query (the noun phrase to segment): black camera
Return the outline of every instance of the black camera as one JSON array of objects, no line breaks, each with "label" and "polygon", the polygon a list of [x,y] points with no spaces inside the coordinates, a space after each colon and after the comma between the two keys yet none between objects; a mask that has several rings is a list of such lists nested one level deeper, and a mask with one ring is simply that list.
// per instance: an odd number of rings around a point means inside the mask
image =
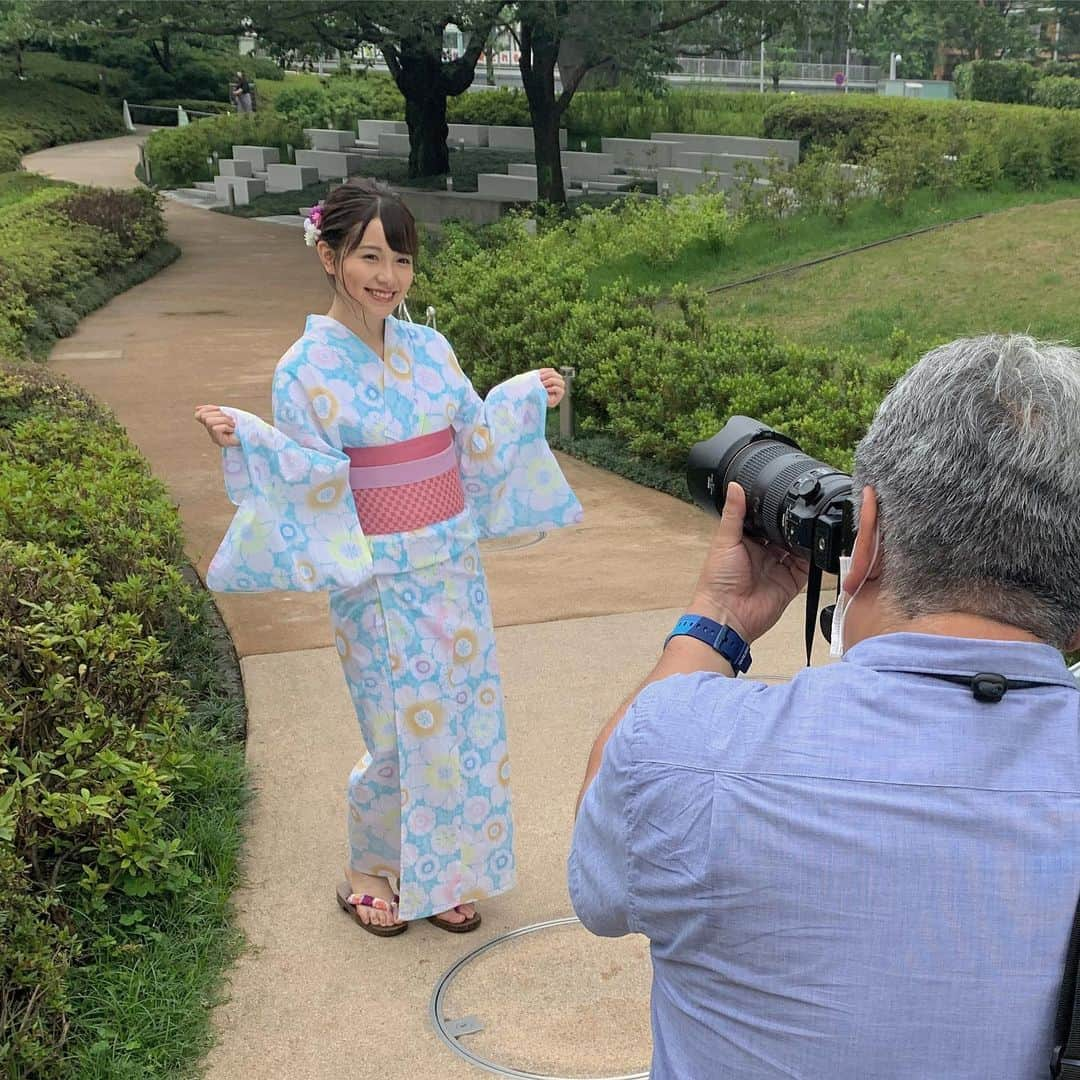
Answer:
[{"label": "black camera", "polygon": [[[809,659],[822,573],[839,573],[841,555],[850,555],[855,538],[854,509],[850,476],[804,454],[793,440],[757,420],[743,416],[732,416],[718,434],[691,447],[687,467],[687,482],[695,503],[707,512],[722,514],[728,483],[738,482],[746,493],[747,511],[743,529],[747,535],[770,542],[807,561],[810,565],[807,604],[807,651]],[[821,624],[827,640],[831,629],[831,608]]]}]

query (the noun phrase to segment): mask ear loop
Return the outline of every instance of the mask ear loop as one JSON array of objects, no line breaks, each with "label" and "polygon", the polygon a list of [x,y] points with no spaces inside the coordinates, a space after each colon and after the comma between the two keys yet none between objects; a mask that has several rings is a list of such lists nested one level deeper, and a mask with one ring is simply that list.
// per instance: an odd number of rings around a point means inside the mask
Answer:
[{"label": "mask ear loop", "polygon": [[[863,578],[854,594],[848,595],[843,588],[846,577],[850,570],[852,560],[851,556],[840,556],[837,600],[833,614],[830,642],[830,656],[836,658],[842,657],[845,651],[844,640],[844,626],[847,610],[859,594],[869,575]],[[876,528],[870,563],[871,569],[876,562],[880,543],[880,529]]]}]

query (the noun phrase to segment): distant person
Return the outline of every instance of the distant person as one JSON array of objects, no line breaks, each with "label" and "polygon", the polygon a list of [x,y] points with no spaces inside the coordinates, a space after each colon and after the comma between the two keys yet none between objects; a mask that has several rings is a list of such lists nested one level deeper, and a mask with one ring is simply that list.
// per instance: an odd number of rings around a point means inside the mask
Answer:
[{"label": "distant person", "polygon": [[231,95],[236,105],[238,113],[253,113],[253,99],[252,88],[243,71],[236,71],[235,81],[231,88]]}]

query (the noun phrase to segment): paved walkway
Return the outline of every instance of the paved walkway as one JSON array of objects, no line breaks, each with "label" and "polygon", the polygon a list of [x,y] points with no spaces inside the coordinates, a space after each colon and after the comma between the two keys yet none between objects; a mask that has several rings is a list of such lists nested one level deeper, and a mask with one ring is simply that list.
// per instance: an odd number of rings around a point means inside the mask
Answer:
[{"label": "paved walkway", "polygon": [[[249,709],[248,756],[255,793],[237,913],[252,947],[230,974],[229,1000],[216,1013],[220,1040],[206,1062],[212,1080],[249,1078],[422,1080],[483,1075],[436,1039],[427,1008],[435,982],[459,957],[508,930],[571,914],[563,875],[576,793],[592,739],[604,719],[651,666],[666,633],[691,591],[713,525],[692,507],[571,459],[560,460],[585,509],[584,525],[527,545],[492,542],[485,552],[508,708],[521,884],[514,892],[484,904],[482,930],[462,939],[420,923],[401,938],[382,941],[359,931],[333,904],[333,890],[343,859],[344,785],[362,746],[328,630],[325,596],[217,597],[241,658]],[[227,403],[267,416],[270,376],[277,359],[297,336],[307,313],[327,307],[326,286],[316,262],[294,229],[168,204],[169,235],[184,251],[177,263],[85,319],[73,336],[56,344],[49,363],[110,404],[180,507],[192,562],[203,572],[232,512],[222,489],[218,453],[191,417],[196,403]],[[521,1070],[556,1076],[612,1076],[645,1070],[649,1059],[647,953],[642,938],[599,942],[576,927],[516,938],[464,969],[448,998],[448,1016],[477,1015],[485,1030],[462,1040],[473,1052]],[[78,181],[131,186],[141,135],[48,150],[26,158],[27,168]],[[787,678],[801,663],[801,611],[794,610],[755,649],[755,676]]]}]

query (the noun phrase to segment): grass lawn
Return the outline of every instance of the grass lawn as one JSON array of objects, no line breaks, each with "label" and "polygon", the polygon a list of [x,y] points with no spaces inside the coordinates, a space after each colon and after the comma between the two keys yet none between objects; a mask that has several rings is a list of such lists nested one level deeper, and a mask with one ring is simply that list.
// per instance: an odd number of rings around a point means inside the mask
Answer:
[{"label": "grass lawn", "polygon": [[731,246],[717,256],[702,245],[691,246],[675,264],[665,268],[650,267],[635,253],[596,269],[590,277],[596,290],[622,277],[640,285],[655,285],[666,291],[680,282],[707,289],[759,273],[907,233],[925,227],[1015,207],[1080,197],[1080,183],[1057,182],[1038,191],[998,190],[985,192],[963,191],[943,200],[924,188],[914,192],[902,216],[897,216],[875,200],[867,199],[855,204],[846,222],[840,226],[821,215],[793,218],[781,235],[771,222],[755,222],[740,230]]},{"label": "grass lawn", "polygon": [[1080,199],[1074,198],[1047,205],[1029,205],[849,256],[817,266],[715,294],[710,302],[715,317],[767,324],[787,339],[800,343],[851,347],[873,360],[888,355],[890,335],[899,330],[920,348],[961,336],[993,332],[1029,332],[1037,337],[1080,343],[1080,307],[1076,302],[1076,282],[1080,274]]}]

